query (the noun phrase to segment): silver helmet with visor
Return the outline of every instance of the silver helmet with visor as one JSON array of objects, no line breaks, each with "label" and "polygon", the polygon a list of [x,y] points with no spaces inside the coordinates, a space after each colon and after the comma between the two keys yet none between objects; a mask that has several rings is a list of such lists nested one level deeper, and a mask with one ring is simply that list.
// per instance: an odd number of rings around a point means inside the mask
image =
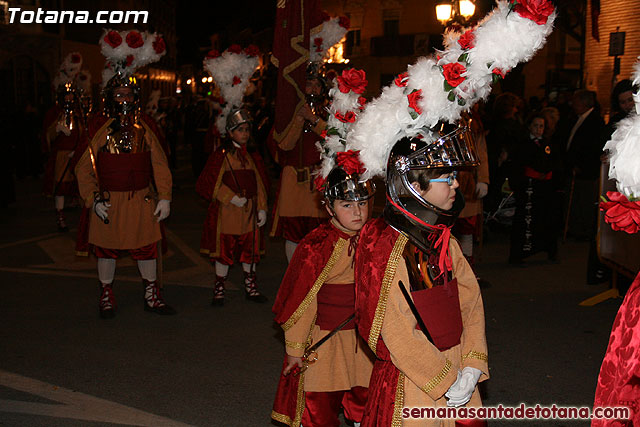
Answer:
[{"label": "silver helmet with visor", "polygon": [[325,189],[323,194],[325,198],[332,202],[335,200],[356,201],[364,201],[369,199],[375,194],[375,184],[370,180],[362,181],[357,173],[349,174],[340,166],[335,166],[327,176]]}]

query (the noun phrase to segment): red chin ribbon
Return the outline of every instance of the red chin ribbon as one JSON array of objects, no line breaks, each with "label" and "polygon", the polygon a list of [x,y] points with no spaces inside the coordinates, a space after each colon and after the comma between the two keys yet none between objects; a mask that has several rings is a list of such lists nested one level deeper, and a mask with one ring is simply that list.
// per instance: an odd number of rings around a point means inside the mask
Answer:
[{"label": "red chin ribbon", "polygon": [[[419,218],[396,203],[387,194],[386,197],[389,202],[397,209],[407,216],[426,228],[431,230],[434,232],[427,238],[432,242],[438,236],[437,240],[435,240],[434,247],[438,252],[438,266],[440,270],[440,274],[436,277],[440,277],[444,273],[452,270],[452,260],[451,258],[449,244],[451,232],[451,228],[443,224],[431,225]],[[445,275],[445,284],[447,281],[447,275]]]}]

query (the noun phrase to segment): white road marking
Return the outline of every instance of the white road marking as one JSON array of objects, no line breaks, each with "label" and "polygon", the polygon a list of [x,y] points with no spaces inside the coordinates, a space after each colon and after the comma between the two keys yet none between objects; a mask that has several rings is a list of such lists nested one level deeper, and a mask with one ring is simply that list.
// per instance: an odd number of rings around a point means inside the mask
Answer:
[{"label": "white road marking", "polygon": [[0,385],[27,393],[39,396],[59,403],[57,404],[49,404],[11,400],[0,400],[0,412],[23,413],[21,414],[37,415],[97,422],[105,422],[125,425],[146,426],[190,426],[186,424],[116,403],[15,374],[0,369]]}]

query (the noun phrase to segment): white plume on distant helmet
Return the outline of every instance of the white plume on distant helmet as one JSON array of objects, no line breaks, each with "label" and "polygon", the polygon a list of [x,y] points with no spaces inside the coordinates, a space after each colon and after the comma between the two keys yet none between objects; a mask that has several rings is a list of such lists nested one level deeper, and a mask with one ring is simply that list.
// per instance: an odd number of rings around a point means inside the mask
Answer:
[{"label": "white plume on distant helmet", "polygon": [[105,29],[100,41],[101,52],[107,61],[102,73],[102,86],[104,87],[107,83],[114,75],[119,74],[125,77],[131,76],[137,69],[144,66],[158,61],[162,56],[166,54],[166,48],[165,43],[161,35],[156,33],[142,32],[135,30],[118,31],[110,29]]},{"label": "white plume on distant helmet", "polygon": [[[632,113],[616,125],[616,129],[611,138],[604,146],[604,150],[609,152],[609,179],[616,179],[616,184],[618,191],[630,199],[636,199],[640,198],[640,94],[635,92],[633,96],[635,103],[635,114]],[[633,82],[634,85],[640,85],[640,60],[634,65]]]},{"label": "white plume on distant helmet", "polygon": [[78,52],[73,52],[68,54],[60,65],[58,73],[53,81],[53,85],[56,89],[69,83],[73,83],[81,69],[83,61],[82,55]]},{"label": "white plume on distant helmet", "polygon": [[547,0],[536,1],[498,1],[497,7],[476,26],[464,32],[448,32],[445,37],[445,50],[434,57],[421,57],[390,85],[384,89],[379,97],[368,104],[347,136],[347,149],[358,150],[360,159],[367,170],[363,178],[368,178],[385,173],[388,156],[396,141],[404,137],[413,137],[424,133],[441,121],[454,122],[477,101],[489,96],[492,82],[501,78],[520,62],[527,61],[543,46],[546,38],[551,33],[556,12],[551,2]]},{"label": "white plume on distant helmet", "polygon": [[310,34],[309,59],[312,62],[321,62],[327,54],[330,48],[339,43],[346,34],[349,26],[349,20],[345,17],[333,17],[326,20],[319,26],[313,29]]},{"label": "white plume on distant helmet", "polygon": [[221,54],[214,50],[209,52],[208,56],[203,61],[203,66],[209,72],[219,89],[221,96],[226,104],[221,112],[216,119],[216,127],[221,136],[226,135],[226,120],[230,112],[242,107],[242,101],[250,81],[251,77],[259,65],[259,50],[256,46],[252,45],[243,50],[238,44],[231,46]]}]

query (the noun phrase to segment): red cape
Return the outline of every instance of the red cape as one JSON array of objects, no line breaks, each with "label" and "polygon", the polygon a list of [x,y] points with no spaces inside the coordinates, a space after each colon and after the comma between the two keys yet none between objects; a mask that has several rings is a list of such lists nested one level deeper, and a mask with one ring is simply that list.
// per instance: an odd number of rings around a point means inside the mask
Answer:
[{"label": "red cape", "polygon": [[396,390],[399,381],[403,381],[400,372],[391,361],[389,351],[380,337],[388,293],[398,263],[401,259],[404,247],[407,242],[406,238],[386,224],[381,217],[366,223],[361,232],[355,256],[356,318],[359,333],[367,342],[377,357],[372,374],[369,387],[369,396],[361,426],[390,426],[402,409],[395,410]]},{"label": "red cape", "polygon": [[614,321],[607,350],[599,374],[595,398],[594,407],[615,407],[624,406],[630,408],[630,425],[624,420],[593,420],[592,427],[613,426],[640,425],[640,280],[640,272],[629,289]]},{"label": "red cape", "polygon": [[[322,286],[337,257],[341,254],[350,237],[328,222],[321,225],[308,234],[298,245],[281,284],[272,310],[275,314],[275,321],[287,330],[300,318]],[[280,377],[272,412],[272,418],[291,426],[299,425],[305,405],[304,396],[304,373],[297,376],[291,375]],[[286,354],[283,369],[287,363]],[[341,237],[344,241],[338,245]]]},{"label": "red cape", "polygon": [[[196,183],[196,189],[197,193],[210,203],[205,221],[203,227],[203,231],[201,239],[201,253],[207,254],[211,257],[217,257],[220,253],[220,231],[218,227],[218,218],[220,214],[221,204],[214,196],[222,182],[224,155],[224,149],[221,147],[210,155],[205,166]],[[250,157],[249,162],[256,173],[258,188],[262,187],[263,192],[268,195],[269,182],[263,160],[257,152],[249,152]],[[264,252],[264,239],[262,229],[260,227],[260,247],[260,251]]]}]

